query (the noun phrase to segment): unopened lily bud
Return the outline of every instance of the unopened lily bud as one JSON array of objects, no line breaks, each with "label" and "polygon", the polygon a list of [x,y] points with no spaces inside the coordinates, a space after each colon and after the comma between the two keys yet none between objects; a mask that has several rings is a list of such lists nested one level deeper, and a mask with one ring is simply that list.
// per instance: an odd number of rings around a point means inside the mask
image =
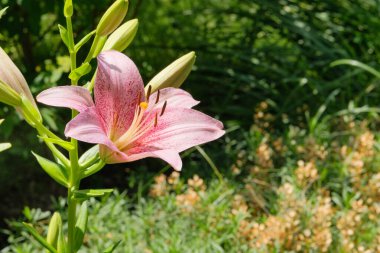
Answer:
[{"label": "unopened lily bud", "polygon": [[47,236],[47,242],[55,248],[57,247],[58,237],[59,234],[61,229],[62,229],[62,220],[60,214],[57,212],[55,212],[52,217],[49,224]]},{"label": "unopened lily bud", "polygon": [[129,4],[128,0],[116,0],[106,12],[102,17],[97,27],[96,32],[98,36],[106,36],[112,33],[121,23],[125,17],[128,10],[128,4]]},{"label": "unopened lily bud", "polygon": [[134,19],[127,22],[114,31],[109,37],[106,42],[102,50],[103,51],[110,50],[112,49],[121,52],[126,49],[133,40],[137,32],[138,26],[138,19]]},{"label": "unopened lily bud", "polygon": [[72,0],[65,0],[64,9],[64,16],[67,17],[71,17],[73,14],[73,5]]},{"label": "unopened lily bud", "polygon": [[[14,106],[18,106],[1,100],[1,98],[4,98],[4,95],[7,96],[12,97],[13,102],[17,102],[19,105],[21,100],[20,97],[21,95],[25,96],[32,103],[35,108],[37,108],[37,106],[32,95],[25,79],[20,71],[17,67],[1,47],[0,48],[0,77],[1,85],[0,89],[8,94],[1,94],[0,97],[0,101]],[[11,89],[15,92],[13,93],[8,89]]]},{"label": "unopened lily bud", "polygon": [[145,89],[146,93],[150,85],[151,87],[151,91],[152,93],[160,89],[168,87],[172,87],[176,88],[180,87],[190,73],[196,57],[195,52],[191,52],[181,57],[172,63],[155,76],[147,85]]}]

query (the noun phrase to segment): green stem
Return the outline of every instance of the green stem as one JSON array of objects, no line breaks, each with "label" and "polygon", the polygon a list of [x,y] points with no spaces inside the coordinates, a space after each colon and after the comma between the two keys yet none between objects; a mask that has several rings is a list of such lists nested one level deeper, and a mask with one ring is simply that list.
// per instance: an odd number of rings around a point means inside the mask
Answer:
[{"label": "green stem", "polygon": [[91,93],[94,87],[96,75],[97,74],[97,70],[96,70],[92,78],[90,83],[89,84],[87,88],[89,91]]},{"label": "green stem", "polygon": [[89,62],[91,60],[96,49],[100,38],[98,35],[99,34],[96,34],[92,44],[89,52],[84,62],[85,63]]},{"label": "green stem", "polygon": [[[74,231],[77,217],[76,216],[77,201],[73,198],[74,191],[79,189],[80,181],[79,174],[78,149],[78,145],[77,140],[71,137],[71,143],[73,147],[73,150],[69,151],[69,157],[71,165],[70,168],[70,174],[68,194],[68,236],[67,247],[68,253],[75,253],[74,244]],[[67,17],[66,19],[68,35],[69,39],[69,48],[71,64],[71,71],[76,70],[76,53],[74,49],[74,44],[73,31],[72,26],[71,17]],[[72,110],[72,118],[74,118],[78,113],[74,110]],[[72,85],[77,85],[77,82],[72,80]]]}]

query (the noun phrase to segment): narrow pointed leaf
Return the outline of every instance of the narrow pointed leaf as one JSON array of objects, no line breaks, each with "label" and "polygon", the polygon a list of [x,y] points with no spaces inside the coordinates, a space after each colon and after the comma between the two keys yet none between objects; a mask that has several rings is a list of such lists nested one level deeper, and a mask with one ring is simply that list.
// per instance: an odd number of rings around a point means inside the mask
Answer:
[{"label": "narrow pointed leaf", "polygon": [[85,189],[83,190],[78,190],[74,192],[74,198],[79,199],[87,199],[91,197],[100,197],[112,192],[114,190],[112,189]]},{"label": "narrow pointed leaf", "polygon": [[91,161],[95,161],[98,156],[99,152],[99,145],[95,145],[84,153],[79,159],[79,164],[82,166],[86,164],[91,164]]},{"label": "narrow pointed leaf", "polygon": [[90,72],[91,70],[91,66],[88,62],[83,64],[82,65],[71,72],[69,76],[70,79],[73,80],[77,81],[78,80],[83,76]]},{"label": "narrow pointed leaf", "polygon": [[33,226],[24,222],[22,224],[26,229],[41,245],[52,253],[58,253],[56,249],[51,245],[37,232]]},{"label": "narrow pointed leaf", "polygon": [[60,146],[69,151],[74,149],[73,145],[69,142],[67,141],[56,139],[51,138],[42,136],[37,136],[41,139],[50,143],[59,145]]},{"label": "narrow pointed leaf", "polygon": [[7,7],[6,7],[0,10],[0,20],[4,14],[5,16],[6,10],[9,8]]},{"label": "narrow pointed leaf", "polygon": [[49,175],[56,181],[62,185],[66,187],[68,186],[68,178],[66,169],[62,166],[47,159],[36,154],[32,152],[35,157],[40,165],[48,175]]},{"label": "narrow pointed leaf", "polygon": [[84,178],[92,175],[96,173],[102,169],[104,167],[105,163],[103,160],[99,160],[99,161],[89,167],[83,171],[82,172],[81,178],[83,179]]},{"label": "narrow pointed leaf", "polygon": [[91,32],[84,37],[76,44],[74,48],[75,52],[78,52],[82,46],[88,42],[95,33],[96,32],[95,30]]},{"label": "narrow pointed leaf", "polygon": [[348,65],[356,67],[368,72],[375,76],[375,77],[380,78],[380,72],[368,65],[359,61],[351,59],[339,59],[341,60],[332,61],[334,62],[330,63],[330,67],[333,67],[341,65]]},{"label": "narrow pointed leaf", "polygon": [[68,33],[66,29],[66,28],[61,25],[58,25],[59,30],[61,38],[65,45],[69,48],[69,40]]},{"label": "narrow pointed leaf", "polygon": [[12,144],[11,146],[11,143],[0,143],[0,152],[7,150],[7,149],[11,148]]},{"label": "narrow pointed leaf", "polygon": [[119,241],[112,246],[106,249],[103,253],[112,253],[118,246],[121,242],[121,240]]},{"label": "narrow pointed leaf", "polygon": [[88,202],[84,201],[81,207],[79,214],[78,219],[75,226],[74,233],[74,250],[75,252],[79,250],[83,243],[83,239],[86,231],[88,218],[88,212],[87,203]]}]

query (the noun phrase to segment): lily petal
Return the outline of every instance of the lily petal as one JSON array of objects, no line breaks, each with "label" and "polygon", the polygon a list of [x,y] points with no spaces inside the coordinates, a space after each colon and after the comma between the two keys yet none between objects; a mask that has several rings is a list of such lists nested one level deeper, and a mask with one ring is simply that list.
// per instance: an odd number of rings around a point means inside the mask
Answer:
[{"label": "lily petal", "polygon": [[126,155],[125,153],[117,152],[113,152],[112,156],[107,157],[107,163],[119,163],[130,162],[138,160],[149,157],[155,158],[159,158],[165,161],[171,165],[175,170],[180,171],[182,167],[182,161],[180,155],[175,150],[168,149],[164,150],[159,150],[145,151],[143,152],[130,155]]},{"label": "lily petal", "polygon": [[182,161],[180,156],[179,153],[174,150],[168,149],[164,149],[166,150],[158,150],[147,152],[145,152],[129,156],[129,161],[133,161],[149,157],[155,158],[159,158],[163,160],[172,166],[175,170],[180,171],[181,171],[182,167]]},{"label": "lily petal", "polygon": [[91,107],[86,110],[82,112],[78,115],[66,125],[65,134],[67,137],[71,137],[84,142],[96,144],[101,144],[106,145],[110,149],[114,151],[118,151],[117,147],[113,144],[107,136],[104,130],[102,119],[100,117],[97,113],[95,107]]},{"label": "lily petal", "polygon": [[97,110],[106,124],[105,125],[105,129],[107,134],[111,140],[117,138],[125,132],[129,127],[133,120],[136,107],[140,101],[144,101],[145,99],[143,82],[135,63],[125,55],[116,51],[105,51],[98,56],[98,69],[95,82],[95,87],[94,91],[95,95],[95,102]]},{"label": "lily petal", "polygon": [[158,92],[153,93],[149,98],[149,109],[158,108],[162,108],[162,107],[165,102],[165,100],[170,107],[179,108],[191,108],[196,105],[199,104],[199,101],[195,100],[189,93],[181,89],[175,88],[165,88],[160,90],[159,91],[159,100],[157,101]]},{"label": "lily petal", "polygon": [[55,87],[42,91],[37,97],[37,101],[44,104],[52,106],[69,108],[74,109],[81,112],[94,105],[90,92],[86,89],[82,87],[74,86],[59,86]]},{"label": "lily petal", "polygon": [[[125,150],[121,150],[131,157],[140,155],[146,152],[150,152],[162,150],[173,150],[177,153],[181,152],[191,147],[205,143],[216,139],[224,135],[223,124],[219,121],[212,118],[198,111],[185,108],[170,108],[160,117],[158,117],[156,127],[153,127],[142,136],[129,145]],[[152,111],[147,117],[146,122],[155,120],[156,114],[160,111],[156,110],[156,112]]]}]

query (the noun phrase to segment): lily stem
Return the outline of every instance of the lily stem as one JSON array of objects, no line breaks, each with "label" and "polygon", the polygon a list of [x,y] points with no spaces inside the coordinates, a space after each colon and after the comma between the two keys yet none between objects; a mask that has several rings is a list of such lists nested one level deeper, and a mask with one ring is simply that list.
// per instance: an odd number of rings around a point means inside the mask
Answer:
[{"label": "lily stem", "polygon": [[[78,145],[77,140],[71,137],[71,142],[73,149],[69,151],[70,167],[70,173],[68,193],[68,234],[67,249],[68,253],[77,253],[74,244],[75,240],[74,236],[75,226],[77,218],[76,215],[77,201],[74,197],[74,192],[79,189],[80,182],[79,173],[78,150]],[[71,17],[67,17],[66,20],[67,28],[69,43],[69,47],[71,67],[71,71],[75,70],[77,66],[76,61],[76,53],[74,49],[74,43],[73,30],[72,26]],[[72,110],[72,118],[74,118],[78,113],[74,110]],[[77,81],[72,80],[71,85],[77,85]]]}]

